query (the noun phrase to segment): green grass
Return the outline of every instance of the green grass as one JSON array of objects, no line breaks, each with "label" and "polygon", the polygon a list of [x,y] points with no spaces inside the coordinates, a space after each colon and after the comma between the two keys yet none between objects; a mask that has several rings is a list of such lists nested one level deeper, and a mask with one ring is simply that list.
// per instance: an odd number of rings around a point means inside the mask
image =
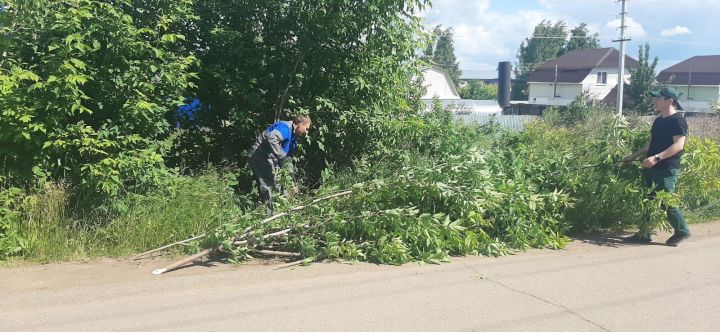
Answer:
[{"label": "green grass", "polygon": [[[34,196],[27,218],[23,222],[23,232],[28,240],[29,245],[24,255],[25,259],[38,262],[84,259],[103,256],[122,257],[137,253],[204,233],[215,228],[240,213],[240,209],[231,189],[222,178],[214,174],[209,174],[197,177],[184,177],[176,179],[171,187],[155,191],[145,195],[134,195],[109,201],[102,208],[86,213],[84,217],[73,217],[66,209],[69,193],[67,189],[61,186],[53,186]],[[182,250],[181,246],[175,250]]]}]

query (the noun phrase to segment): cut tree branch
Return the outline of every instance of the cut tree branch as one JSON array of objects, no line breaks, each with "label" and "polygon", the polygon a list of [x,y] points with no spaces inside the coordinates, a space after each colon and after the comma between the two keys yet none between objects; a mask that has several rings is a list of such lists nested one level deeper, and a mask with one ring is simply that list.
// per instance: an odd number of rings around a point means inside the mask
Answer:
[{"label": "cut tree branch", "polygon": [[[352,194],[353,190],[346,190],[320,197],[312,200],[306,204],[294,207],[287,211],[275,215],[263,220],[257,225],[246,228],[243,233],[247,234],[255,228],[261,226],[279,218],[304,209],[311,205],[315,204],[322,201],[346,195]],[[171,271],[196,260],[207,256],[217,251],[222,250],[222,246],[206,249],[196,254],[178,261],[165,267],[154,270],[152,274],[159,275]],[[285,234],[291,230],[289,228],[278,232],[265,235],[266,236],[279,236]],[[233,245],[247,244],[249,240],[244,240],[242,241],[233,241]],[[237,237],[232,237],[231,239],[237,239]]]},{"label": "cut tree branch", "polygon": [[297,253],[290,252],[286,252],[270,250],[265,250],[257,249],[252,251],[265,255],[273,256],[290,257],[301,257],[301,254]]},{"label": "cut tree branch", "polygon": [[205,237],[205,235],[200,235],[184,240],[180,241],[160,247],[137,255],[132,258],[132,260],[137,260],[146,255],[160,251],[171,247],[177,245],[181,244],[185,244],[191,241],[199,239]]}]

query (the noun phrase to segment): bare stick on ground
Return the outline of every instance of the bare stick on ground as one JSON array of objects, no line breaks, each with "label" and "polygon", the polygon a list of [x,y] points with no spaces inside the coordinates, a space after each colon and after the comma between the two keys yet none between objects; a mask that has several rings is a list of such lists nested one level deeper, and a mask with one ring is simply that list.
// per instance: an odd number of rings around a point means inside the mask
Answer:
[{"label": "bare stick on ground", "polygon": [[183,259],[176,262],[163,268],[157,269],[152,272],[153,274],[158,275],[170,271],[174,270],[184,265],[209,255],[215,251],[221,249],[221,246],[216,248],[212,248],[204,250],[196,254]]},{"label": "bare stick on ground", "polygon": [[205,237],[205,235],[200,235],[184,240],[180,241],[160,247],[149,251],[144,252],[133,257],[132,256],[132,260],[137,260],[147,255],[166,249],[176,245],[185,244],[191,241],[199,239]]},{"label": "bare stick on ground", "polygon": [[[290,232],[292,228],[288,228],[280,231],[264,235],[262,238],[265,239],[282,236]],[[231,243],[235,246],[237,246],[250,243],[252,239],[247,239],[245,240],[236,240]],[[249,232],[245,234],[251,235],[255,233],[253,232]]]},{"label": "bare stick on ground", "polygon": [[274,267],[273,266],[273,270],[276,270],[290,267],[298,265],[304,262],[304,260],[302,259],[296,261],[284,264],[278,265]]},{"label": "bare stick on ground", "polygon": [[253,251],[263,255],[271,256],[290,257],[299,257],[302,256],[298,253],[290,252],[286,252],[269,250],[265,250],[255,249]]}]

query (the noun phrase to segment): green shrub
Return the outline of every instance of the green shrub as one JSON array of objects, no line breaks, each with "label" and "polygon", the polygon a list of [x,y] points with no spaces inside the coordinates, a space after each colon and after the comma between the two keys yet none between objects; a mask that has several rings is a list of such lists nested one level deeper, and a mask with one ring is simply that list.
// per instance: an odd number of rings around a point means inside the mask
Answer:
[{"label": "green shrub", "polygon": [[663,199],[651,200],[647,198],[647,189],[642,186],[639,164],[622,165],[622,158],[634,151],[647,140],[647,132],[638,131],[628,126],[626,122],[607,113],[596,113],[569,128],[556,128],[547,124],[539,123],[528,126],[522,135],[531,152],[519,157],[531,165],[547,165],[546,167],[532,166],[540,173],[545,174],[543,181],[545,186],[567,192],[574,201],[574,206],[567,210],[564,221],[576,231],[588,231],[611,228],[620,229],[639,225],[656,224],[662,222],[662,215],[655,211]]},{"label": "green shrub", "polygon": [[27,246],[27,242],[19,230],[21,218],[19,211],[19,206],[21,205],[24,194],[20,188],[10,188],[6,189],[0,188],[0,261],[10,256],[23,254]]},{"label": "green shrub", "polygon": [[[562,248],[568,239],[563,235],[568,228],[562,223],[564,211],[572,204],[568,195],[558,190],[546,190],[536,182],[535,174],[507,163],[502,151],[482,151],[487,142],[479,128],[455,122],[443,110],[436,110],[420,118],[397,124],[398,145],[358,160],[351,169],[325,170],[319,194],[345,188],[354,188],[353,196],[312,207],[301,215],[277,221],[262,227],[255,236],[254,245],[268,244],[260,236],[273,230],[291,227],[295,234],[274,244],[286,250],[298,251],[308,259],[358,259],[381,263],[399,264],[415,260],[434,262],[446,260],[449,256],[475,254],[498,255],[529,248]],[[261,216],[249,214],[242,217],[241,222],[222,225],[203,245],[207,247],[225,243],[226,249],[231,249],[226,239],[248,226],[256,225]],[[235,259],[243,259],[250,252],[235,249]],[[280,202],[282,208],[301,203],[298,199]]]},{"label": "green shrub", "polygon": [[177,106],[194,76],[188,71],[195,59],[189,52],[179,49],[178,44],[184,38],[177,29],[189,21],[191,0],[154,2],[79,0],[60,1],[48,0],[12,0],[3,2],[9,7],[2,13],[7,26],[0,27],[0,39],[6,42],[0,64],[0,139],[3,173],[8,175],[8,181],[25,187],[47,179],[69,181],[77,194],[93,197],[100,195],[117,195],[134,187],[152,186],[163,173],[161,142],[166,137],[169,126],[166,118]]},{"label": "green shrub", "polygon": [[612,114],[612,111],[608,107],[597,100],[588,91],[584,91],[574,99],[568,106],[556,106],[546,109],[543,113],[543,119],[547,122],[554,126],[561,126],[568,127],[577,125],[587,121],[596,114]]},{"label": "green shrub", "polygon": [[707,138],[700,140],[691,136],[687,141],[683,158],[683,171],[679,181],[678,192],[682,199],[683,207],[689,212],[693,214],[698,220],[704,220],[716,218],[720,218],[720,149],[718,143],[712,140]]}]

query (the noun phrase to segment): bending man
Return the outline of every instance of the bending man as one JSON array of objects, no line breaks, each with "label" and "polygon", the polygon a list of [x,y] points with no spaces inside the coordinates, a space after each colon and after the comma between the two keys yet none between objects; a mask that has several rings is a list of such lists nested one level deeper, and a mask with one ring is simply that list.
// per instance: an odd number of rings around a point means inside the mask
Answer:
[{"label": "bending man", "polygon": [[272,124],[265,129],[258,137],[248,152],[248,163],[256,178],[262,201],[267,205],[269,213],[273,212],[272,192],[277,190],[276,181],[276,173],[286,162],[291,169],[290,159],[297,146],[297,139],[302,136],[307,134],[311,125],[311,119],[307,116],[296,116],[293,121],[279,121]]}]

